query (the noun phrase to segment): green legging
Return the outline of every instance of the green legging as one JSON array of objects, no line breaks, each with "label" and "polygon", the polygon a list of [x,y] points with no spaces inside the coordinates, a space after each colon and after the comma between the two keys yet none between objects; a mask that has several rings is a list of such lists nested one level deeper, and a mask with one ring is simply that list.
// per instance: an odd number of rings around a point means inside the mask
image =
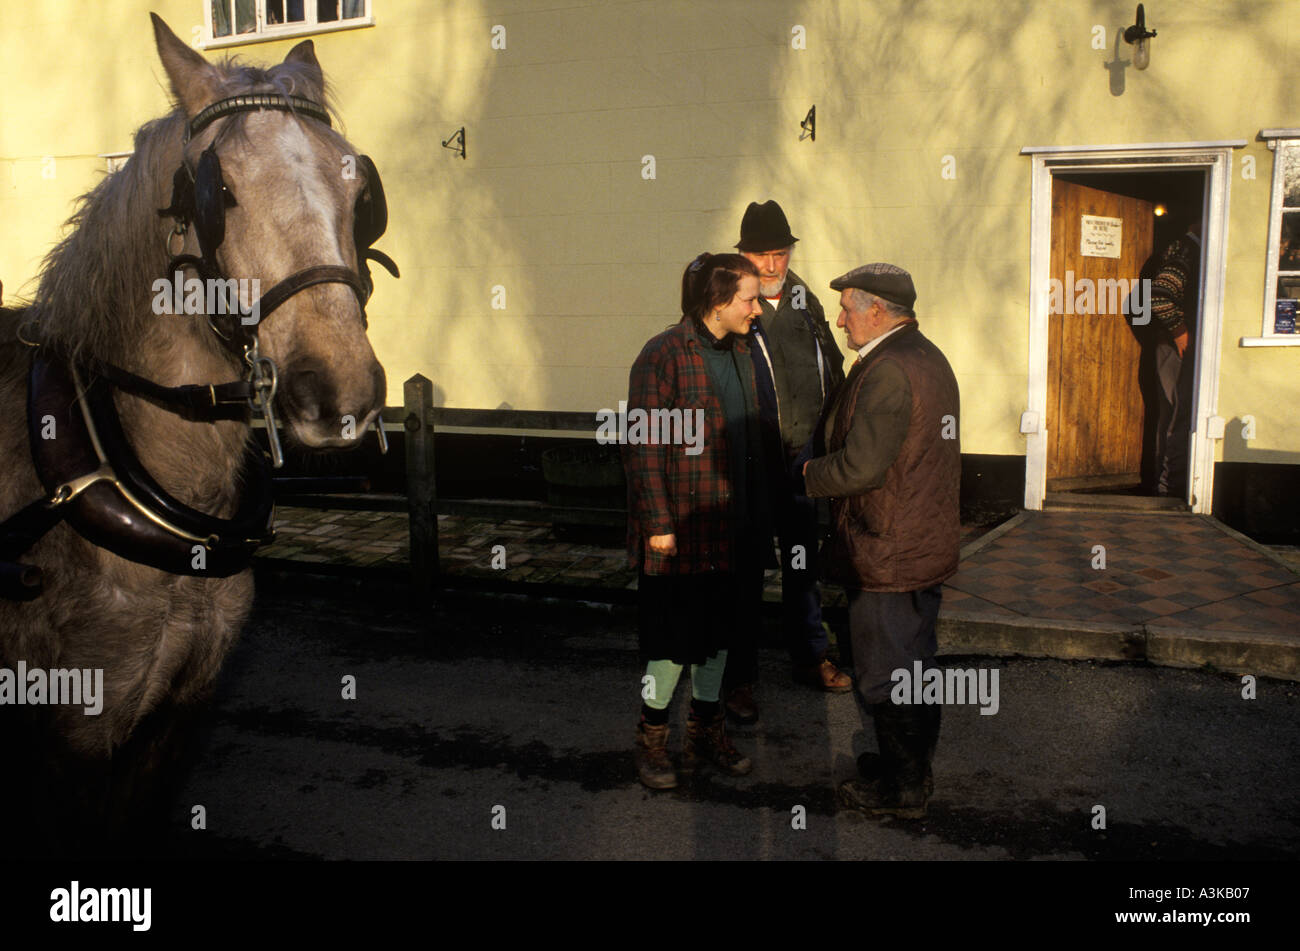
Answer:
[{"label": "green legging", "polygon": [[[649,661],[646,668],[646,677],[651,679],[642,681],[642,696],[646,705],[654,709],[661,710],[668,708],[684,666],[665,659]],[[718,702],[727,656],[727,650],[722,650],[702,664],[691,665],[691,686],[693,699],[705,702]]]}]

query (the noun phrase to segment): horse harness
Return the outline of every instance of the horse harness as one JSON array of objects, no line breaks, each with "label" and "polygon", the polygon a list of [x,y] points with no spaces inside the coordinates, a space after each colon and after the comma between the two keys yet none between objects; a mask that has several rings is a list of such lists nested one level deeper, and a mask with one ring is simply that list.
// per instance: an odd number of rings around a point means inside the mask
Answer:
[{"label": "horse harness", "polygon": [[[278,282],[245,311],[241,301],[223,332],[208,313],[209,326],[246,367],[244,378],[238,381],[165,387],[110,364],[98,363],[80,368],[37,344],[28,378],[28,428],[33,461],[48,496],[34,501],[0,524],[0,599],[29,600],[42,593],[41,569],[17,561],[63,519],[87,540],[124,558],[175,574],[224,578],[244,570],[257,548],[272,541],[274,509],[267,455],[249,444],[242,476],[244,487],[233,518],[221,519],[186,506],[163,489],[142,466],[122,428],[111,387],[151,399],[177,415],[196,421],[248,420],[250,410],[264,417],[273,467],[279,468],[283,460],[272,407],[278,379],[275,364],[258,351],[257,324],[297,292],[321,283],[344,283],[354,291],[364,315],[373,287],[367,260],[375,260],[396,277],[399,269],[387,255],[370,247],[386,230],[387,208],[379,173],[367,155],[357,157],[367,182],[354,209],[354,236],[359,272],[336,265],[318,265],[301,270]],[[170,236],[183,236],[193,224],[201,254],[171,254],[168,275],[192,268],[205,280],[223,279],[216,255],[224,239],[226,209],[235,202],[223,181],[219,157],[211,145],[202,154],[193,173],[184,159],[174,175],[171,204],[158,214],[176,221]],[[331,124],[328,114],[317,104],[301,97],[275,94],[247,94],[224,99],[200,111],[186,127],[185,142],[222,116],[265,109],[291,112]],[[382,426],[376,425],[381,451],[388,450]],[[59,438],[47,439],[44,430],[52,423]]]}]

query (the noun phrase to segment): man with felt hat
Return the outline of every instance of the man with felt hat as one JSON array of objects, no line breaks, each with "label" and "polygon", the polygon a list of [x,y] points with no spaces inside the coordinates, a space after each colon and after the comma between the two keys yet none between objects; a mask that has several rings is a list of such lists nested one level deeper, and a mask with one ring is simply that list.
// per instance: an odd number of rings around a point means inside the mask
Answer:
[{"label": "man with felt hat", "polygon": [[[773,466],[767,481],[773,490],[782,554],[783,623],[795,680],[826,692],[848,692],[852,683],[826,656],[828,641],[822,622],[818,572],[817,504],[799,492],[790,467],[811,437],[824,408],[843,381],[843,355],[816,296],[789,267],[792,248],[797,240],[779,203],[771,201],[750,203],[742,218],[737,249],[759,269],[761,316],[753,321],[749,336],[767,452]],[[754,637],[740,649],[734,645],[727,666],[726,703],[729,715],[741,724],[758,719],[752,691],[757,672],[757,618],[753,619]]]},{"label": "man with felt hat", "polygon": [[880,752],[859,758],[860,778],[840,785],[840,801],[870,814],[922,818],[933,787],[931,764],[939,732],[940,705],[908,702],[915,698],[895,689],[894,671],[935,668],[936,626],[943,584],[958,568],[960,458],[958,385],[945,355],[920,331],[914,308],[917,294],[910,274],[896,265],[875,262],[855,269],[830,282],[841,293],[838,323],[857,356],[818,436],[815,458],[802,465],[808,496],[831,498],[832,532],[825,555],[828,577],[843,584],[847,592],[857,691],[872,717]]}]

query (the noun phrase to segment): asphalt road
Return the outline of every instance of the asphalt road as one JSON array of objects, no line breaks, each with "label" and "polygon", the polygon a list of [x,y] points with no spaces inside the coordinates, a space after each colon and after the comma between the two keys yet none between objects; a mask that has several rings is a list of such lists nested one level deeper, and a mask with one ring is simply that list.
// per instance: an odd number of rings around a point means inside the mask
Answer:
[{"label": "asphalt road", "polygon": [[[934,772],[937,793],[923,822],[879,821],[836,810],[834,785],[853,774],[856,754],[870,748],[852,695],[826,696],[792,684],[781,650],[763,651],[760,723],[733,731],[735,743],[756,762],[753,773],[738,780],[709,771],[678,791],[650,792],[636,782],[631,748],[639,703],[634,614],[622,609],[459,596],[417,612],[355,582],[333,582],[308,591],[262,584],[255,613],[226,668],[206,727],[195,739],[197,760],[176,806],[170,851],[174,857],[259,859],[563,859],[1294,860],[1300,853],[1300,690],[1294,683],[1260,680],[1256,700],[1243,699],[1240,678],[1217,673],[1118,664],[979,657],[948,657],[949,666],[999,669],[997,715],[980,715],[978,706],[946,706]],[[202,805],[207,828],[191,829],[195,805]],[[355,677],[355,699],[344,699],[345,677]],[[1096,828],[1096,806],[1105,807],[1105,828]],[[684,684],[673,709],[684,716]]]}]

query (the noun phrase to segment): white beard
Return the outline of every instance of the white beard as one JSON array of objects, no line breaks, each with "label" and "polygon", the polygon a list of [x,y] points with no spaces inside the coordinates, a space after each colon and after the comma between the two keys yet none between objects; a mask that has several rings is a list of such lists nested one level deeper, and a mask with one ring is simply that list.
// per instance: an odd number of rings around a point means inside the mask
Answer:
[{"label": "white beard", "polygon": [[774,279],[770,282],[764,283],[761,277],[759,287],[761,296],[768,298],[776,297],[780,295],[786,279]]}]

